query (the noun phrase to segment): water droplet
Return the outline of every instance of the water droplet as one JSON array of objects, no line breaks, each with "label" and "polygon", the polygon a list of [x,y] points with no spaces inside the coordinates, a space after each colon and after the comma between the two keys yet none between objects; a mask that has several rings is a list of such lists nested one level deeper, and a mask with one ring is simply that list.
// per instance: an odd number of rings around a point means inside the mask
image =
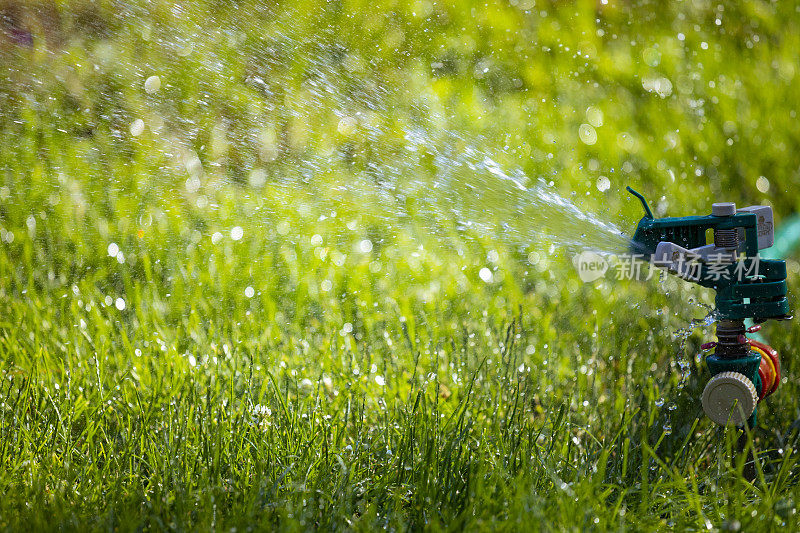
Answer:
[{"label": "water droplet", "polygon": [[130,134],[135,137],[139,136],[143,133],[145,128],[145,122],[141,119],[137,119],[133,121],[130,127]]},{"label": "water droplet", "polygon": [[338,132],[345,136],[349,136],[356,132],[357,122],[355,118],[347,116],[342,118],[339,122],[337,128]]},{"label": "water droplet", "polygon": [[601,176],[597,179],[596,186],[599,191],[603,192],[609,189],[611,184],[610,185],[610,180],[605,176]]},{"label": "water droplet", "polygon": [[484,282],[489,283],[493,280],[493,276],[491,271],[488,268],[484,267],[479,271],[479,276]]},{"label": "water droplet", "polygon": [[652,67],[655,67],[659,65],[661,58],[661,54],[657,48],[653,47],[648,47],[642,51],[642,56],[646,64]]},{"label": "water droplet", "polygon": [[588,121],[590,125],[596,128],[602,126],[604,122],[604,117],[603,113],[598,107],[590,106],[586,111],[587,122]]},{"label": "water droplet", "polygon": [[363,239],[359,244],[359,248],[362,253],[368,253],[372,251],[373,247],[373,246],[372,242],[368,239]]},{"label": "water droplet", "polygon": [[248,286],[245,290],[244,292],[246,297],[248,298],[252,298],[254,296],[255,292],[253,287],[252,286]]},{"label": "water droplet", "polygon": [[115,306],[118,310],[123,311],[126,307],[126,303],[124,299],[122,298],[117,298],[115,301]]},{"label": "water droplet", "polygon": [[309,378],[305,378],[300,381],[299,385],[299,389],[301,393],[307,394],[311,393],[314,388],[314,384]]},{"label": "water droplet", "polygon": [[235,226],[235,227],[231,229],[230,235],[232,240],[237,241],[243,238],[243,228],[239,226]]},{"label": "water droplet", "polygon": [[582,142],[587,145],[592,145],[596,143],[597,139],[597,134],[593,126],[589,124],[580,124],[579,131],[579,137]]},{"label": "water droplet", "polygon": [[154,75],[147,78],[144,84],[145,91],[149,94],[153,94],[157,92],[161,87],[161,81],[159,76]]}]

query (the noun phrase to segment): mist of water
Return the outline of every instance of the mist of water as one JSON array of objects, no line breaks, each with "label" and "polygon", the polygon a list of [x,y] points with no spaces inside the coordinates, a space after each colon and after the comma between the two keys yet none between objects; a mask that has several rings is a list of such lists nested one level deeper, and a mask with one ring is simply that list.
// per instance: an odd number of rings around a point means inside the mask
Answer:
[{"label": "mist of water", "polygon": [[[319,207],[335,213],[338,195],[356,198],[372,218],[380,218],[383,228],[402,226],[436,238],[446,244],[454,232],[458,239],[493,240],[510,247],[540,247],[575,252],[588,249],[603,253],[623,253],[630,248],[630,240],[608,219],[586,211],[558,192],[557,168],[548,170],[548,175],[529,176],[520,169],[524,163],[509,146],[499,147],[489,137],[456,129],[457,112],[443,107],[425,106],[416,102],[403,111],[413,118],[398,118],[397,106],[410,101],[403,80],[376,82],[379,76],[369,72],[369,61],[350,53],[344,60],[327,39],[335,41],[335,36],[319,36],[315,43],[287,32],[275,34],[271,42],[250,51],[255,58],[275,56],[275,50],[292,50],[293,55],[303,55],[308,66],[303,81],[283,78],[275,72],[256,72],[247,78],[247,84],[264,98],[266,108],[312,130],[315,124],[338,124],[337,131],[313,133],[302,149],[289,150],[289,155],[281,154],[281,140],[264,142],[262,134],[233,126],[222,128],[225,141],[246,154],[260,154],[243,167],[256,193],[266,183],[291,195],[293,190],[315,191],[316,186],[325,187],[317,197],[330,205]],[[196,125],[188,116],[167,122],[174,128],[169,135],[160,135],[164,152],[177,153],[189,177],[187,187],[196,191],[205,185],[212,170],[199,163],[210,156],[194,152]],[[273,108],[274,94],[296,91],[297,97],[287,98]],[[215,69],[214,50],[208,48],[204,68]],[[152,75],[145,81],[145,90],[158,94]],[[138,118],[136,133],[144,128]],[[158,87],[170,80],[158,80]]]}]

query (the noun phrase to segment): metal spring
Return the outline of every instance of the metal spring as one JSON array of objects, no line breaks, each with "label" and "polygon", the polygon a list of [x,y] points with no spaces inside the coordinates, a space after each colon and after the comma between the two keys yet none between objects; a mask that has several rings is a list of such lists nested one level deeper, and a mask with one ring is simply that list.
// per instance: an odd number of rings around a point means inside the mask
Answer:
[{"label": "metal spring", "polygon": [[714,231],[714,243],[717,248],[734,248],[738,247],[738,230],[734,228],[732,229],[718,229]]},{"label": "metal spring", "polygon": [[745,328],[743,320],[722,320],[717,324],[716,333],[718,340],[716,352],[719,356],[733,358],[745,356],[749,351],[749,345],[745,342],[741,342],[745,337]]}]

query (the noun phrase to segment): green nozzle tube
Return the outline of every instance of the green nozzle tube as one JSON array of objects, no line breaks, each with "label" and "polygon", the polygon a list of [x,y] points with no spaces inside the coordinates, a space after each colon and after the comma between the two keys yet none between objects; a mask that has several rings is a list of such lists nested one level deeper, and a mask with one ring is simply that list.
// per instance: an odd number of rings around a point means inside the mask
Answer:
[{"label": "green nozzle tube", "polygon": [[626,187],[628,193],[629,192],[638,198],[641,202],[644,209],[645,213],[648,218],[653,218],[653,215],[646,200],[645,199],[642,194],[639,193],[633,189],[629,186]]}]

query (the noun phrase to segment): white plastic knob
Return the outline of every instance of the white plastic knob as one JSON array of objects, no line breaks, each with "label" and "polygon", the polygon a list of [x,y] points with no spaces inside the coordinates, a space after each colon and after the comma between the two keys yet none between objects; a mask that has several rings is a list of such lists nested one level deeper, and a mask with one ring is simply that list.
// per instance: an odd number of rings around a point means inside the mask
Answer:
[{"label": "white plastic knob", "polygon": [[720,373],[712,377],[707,384],[702,395],[702,405],[705,413],[714,423],[725,426],[729,421],[738,426],[744,425],[755,409],[758,399],[754,384],[743,374],[729,371]]},{"label": "white plastic knob", "polygon": [[735,203],[729,202],[724,202],[720,203],[712,203],[712,216],[731,216],[735,214],[736,210]]}]

